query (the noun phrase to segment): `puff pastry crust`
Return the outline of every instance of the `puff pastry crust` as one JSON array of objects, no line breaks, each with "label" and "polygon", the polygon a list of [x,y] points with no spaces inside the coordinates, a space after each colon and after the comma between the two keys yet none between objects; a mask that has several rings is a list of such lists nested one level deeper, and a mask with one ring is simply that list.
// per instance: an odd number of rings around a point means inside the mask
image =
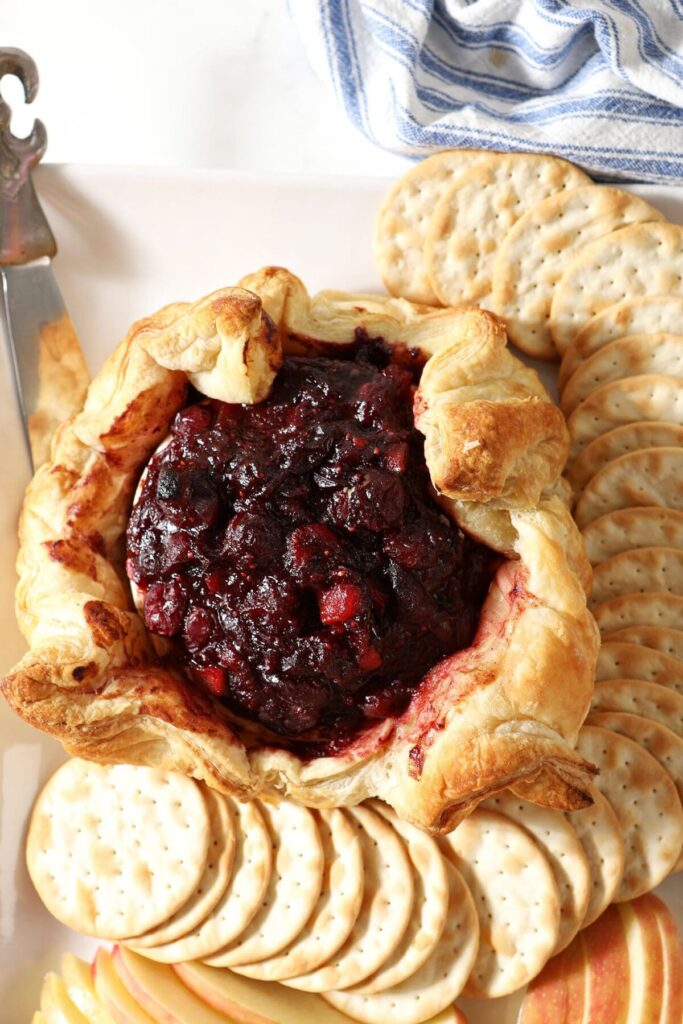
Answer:
[{"label": "puff pastry crust", "polygon": [[[476,308],[434,309],[394,299],[327,291],[310,298],[300,280],[282,268],[266,268],[193,304],[174,304],[133,325],[91,385],[82,411],[58,428],[49,462],[40,468],[28,490],[21,518],[17,615],[31,650],[1,685],[9,702],[26,721],[60,738],[68,752],[99,761],[151,764],[184,772],[240,797],[286,794],[311,806],[354,804],[374,795],[388,802],[403,817],[432,832],[449,830],[484,798],[504,787],[518,788],[530,800],[567,809],[587,805],[592,769],[573,749],[590,701],[598,642],[597,629],[585,606],[589,567],[559,481],[569,445],[564,420],[536,377],[507,351],[504,328],[494,316]],[[181,672],[163,665],[133,606],[123,567],[126,523],[140,473],[186,400],[188,381],[204,394],[230,402],[257,402],[266,395],[284,354],[351,340],[359,328],[388,342],[418,347],[428,357],[416,398],[414,421],[425,437],[426,460],[439,502],[460,526],[506,556],[491,586],[473,645],[441,662],[426,675],[406,712],[367,731],[340,755],[304,761],[286,750],[260,746],[241,737],[225,708],[187,683]]]}]

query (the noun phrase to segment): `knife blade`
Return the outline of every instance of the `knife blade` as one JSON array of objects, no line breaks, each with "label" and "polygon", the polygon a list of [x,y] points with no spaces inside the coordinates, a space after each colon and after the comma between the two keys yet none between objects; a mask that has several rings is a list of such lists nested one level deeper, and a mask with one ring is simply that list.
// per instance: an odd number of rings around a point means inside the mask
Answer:
[{"label": "knife blade", "polygon": [[[52,268],[52,259],[58,248],[33,186],[31,171],[46,151],[47,137],[42,121],[36,120],[29,135],[22,139],[15,137],[10,129],[11,109],[0,97],[0,333],[12,371],[15,395],[23,425],[26,450],[32,468],[36,469],[46,458],[50,438],[59,421],[81,407],[87,381],[87,369]],[[21,81],[27,103],[33,102],[38,90],[38,73],[34,62],[24,51],[0,47],[0,85],[5,75],[14,75]]]}]

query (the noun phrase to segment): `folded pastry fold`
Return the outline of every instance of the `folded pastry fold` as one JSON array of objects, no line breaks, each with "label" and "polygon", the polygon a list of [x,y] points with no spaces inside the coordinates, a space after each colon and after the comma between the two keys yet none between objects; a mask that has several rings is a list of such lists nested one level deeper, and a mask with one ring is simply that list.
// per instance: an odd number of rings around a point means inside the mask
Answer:
[{"label": "folded pastry fold", "polygon": [[[83,409],[58,429],[50,456],[28,488],[21,519],[16,608],[30,651],[1,684],[7,700],[24,720],[58,737],[69,752],[99,761],[150,764],[183,771],[240,797],[288,795],[314,807],[353,804],[374,795],[392,804],[400,815],[431,832],[447,831],[490,794],[509,786],[539,803],[568,809],[588,805],[592,767],[573,749],[591,698],[599,635],[585,602],[590,570],[559,479],[569,446],[564,421],[535,375],[507,352],[504,330],[496,317],[475,308],[433,310],[396,299],[325,291],[311,298],[299,279],[282,268],[266,268],[193,304],[176,303],[135,324],[91,383]],[[360,336],[419,350],[426,359],[415,401],[415,424],[425,437],[425,456],[436,498],[450,519],[501,555],[472,646],[446,657],[425,674],[403,714],[379,721],[334,756],[304,758],[244,728],[220,702],[194,684],[169,654],[167,642],[148,634],[133,604],[125,572],[125,533],[139,477],[193,389],[224,402],[251,404],[265,399],[284,355],[301,352],[325,355],[327,346],[352,342]]]}]

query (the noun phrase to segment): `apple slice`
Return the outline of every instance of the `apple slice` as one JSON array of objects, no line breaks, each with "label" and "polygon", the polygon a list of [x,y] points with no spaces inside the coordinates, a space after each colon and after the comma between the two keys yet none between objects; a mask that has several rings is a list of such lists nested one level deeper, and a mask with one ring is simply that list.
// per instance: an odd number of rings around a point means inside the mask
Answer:
[{"label": "apple slice", "polygon": [[580,934],[558,955],[552,958],[538,976],[532,980],[527,989],[518,1019],[517,1024],[579,1024],[584,1018],[584,1010],[586,1003],[587,978],[584,943]]},{"label": "apple slice", "polygon": [[[220,968],[212,968],[197,961],[173,965],[173,970],[185,985],[201,999],[228,1017],[237,1024],[302,1024],[309,1021],[319,1024],[349,1024],[350,1018],[334,1009],[317,995],[283,987],[277,984],[255,981]],[[454,1024],[458,1018],[453,1016],[444,1020]]]},{"label": "apple slice", "polygon": [[627,1024],[631,979],[628,947],[621,916],[616,905],[612,905],[588,928],[582,934],[588,968],[588,989],[587,998],[590,1021],[618,1024]]},{"label": "apple slice", "polygon": [[63,979],[57,974],[50,972],[45,976],[41,992],[41,1009],[47,1024],[89,1024],[87,1019],[70,999]]},{"label": "apple slice", "polygon": [[111,956],[104,948],[100,947],[93,964],[93,975],[96,992],[110,1015],[117,1024],[154,1024],[153,1020],[133,998],[121,982],[114,968]]},{"label": "apple slice", "polygon": [[157,1024],[227,1024],[224,1014],[219,1012],[183,985],[170,966],[150,960],[124,947],[116,946],[113,952],[113,961],[120,980]]},{"label": "apple slice", "polygon": [[662,944],[654,907],[647,894],[633,901],[616,905],[622,920],[629,955],[630,975],[629,1019],[642,1024],[659,1024],[662,1010],[664,975],[664,965]]},{"label": "apple slice", "polygon": [[69,996],[72,1001],[91,1024],[114,1024],[113,1019],[104,1007],[95,990],[93,981],[91,965],[70,953],[66,953],[62,955],[60,963],[62,976]]},{"label": "apple slice", "polygon": [[683,1019],[683,944],[678,934],[676,924],[667,906],[659,899],[650,893],[648,897],[653,905],[662,944],[664,971],[662,999],[663,1005],[660,1024],[679,1024]]}]

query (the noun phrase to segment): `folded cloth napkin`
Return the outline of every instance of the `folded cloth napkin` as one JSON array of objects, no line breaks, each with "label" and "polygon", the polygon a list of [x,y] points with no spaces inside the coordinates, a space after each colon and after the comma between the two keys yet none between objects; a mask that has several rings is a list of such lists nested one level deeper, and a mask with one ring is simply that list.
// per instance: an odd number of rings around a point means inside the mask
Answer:
[{"label": "folded cloth napkin", "polygon": [[300,31],[314,67],[329,81],[351,120],[374,142],[396,152],[422,155],[443,148],[469,146],[502,150],[548,152],[578,163],[600,178],[683,183],[683,0],[375,0],[290,0],[290,12]]}]

